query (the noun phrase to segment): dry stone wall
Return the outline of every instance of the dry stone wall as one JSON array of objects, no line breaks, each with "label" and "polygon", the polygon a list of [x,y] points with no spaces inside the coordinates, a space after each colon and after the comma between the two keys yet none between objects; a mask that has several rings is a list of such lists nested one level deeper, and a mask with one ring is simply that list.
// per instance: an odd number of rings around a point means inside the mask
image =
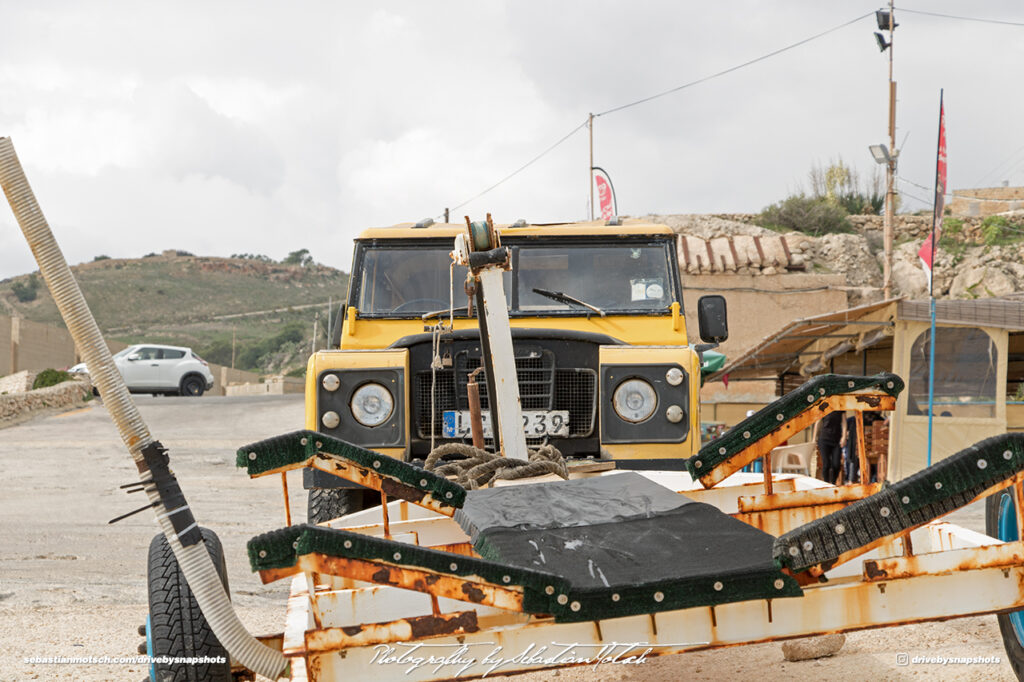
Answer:
[{"label": "dry stone wall", "polygon": [[92,397],[92,389],[88,381],[74,380],[48,387],[30,391],[0,395],[0,426],[5,422],[16,421],[34,412],[55,408],[65,408],[84,403],[88,399]]}]

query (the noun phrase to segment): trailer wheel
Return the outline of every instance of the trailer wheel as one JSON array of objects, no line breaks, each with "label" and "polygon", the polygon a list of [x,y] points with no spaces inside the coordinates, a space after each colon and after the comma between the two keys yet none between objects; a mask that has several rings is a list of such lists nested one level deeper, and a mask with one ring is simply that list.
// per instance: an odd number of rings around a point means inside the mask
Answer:
[{"label": "trailer wheel", "polygon": [[[986,498],[986,531],[988,535],[1007,542],[1018,541],[1018,534],[1016,512],[1012,493],[1005,489]],[[1018,679],[1024,679],[1024,610],[997,615],[998,622],[1007,656]]]},{"label": "trailer wheel", "polygon": [[348,488],[310,488],[308,493],[307,522],[317,524],[368,508],[373,505],[367,503],[365,490]]},{"label": "trailer wheel", "polygon": [[[165,537],[161,533],[151,541],[148,557],[148,571],[149,616],[147,624],[147,646],[150,656],[187,657],[221,657],[224,663],[152,663],[150,669],[150,682],[200,682],[205,680],[229,682],[232,678],[229,656],[210,629]],[[222,546],[215,533],[207,528],[201,528],[202,537],[224,586],[228,591],[228,580]]]}]

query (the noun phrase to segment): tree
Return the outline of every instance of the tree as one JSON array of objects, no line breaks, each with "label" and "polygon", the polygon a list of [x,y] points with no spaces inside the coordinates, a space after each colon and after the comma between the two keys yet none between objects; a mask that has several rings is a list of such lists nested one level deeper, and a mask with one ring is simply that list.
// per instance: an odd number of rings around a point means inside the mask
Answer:
[{"label": "tree", "polygon": [[313,264],[313,259],[308,249],[300,249],[289,253],[287,257],[281,263],[285,265],[297,265],[305,267]]}]

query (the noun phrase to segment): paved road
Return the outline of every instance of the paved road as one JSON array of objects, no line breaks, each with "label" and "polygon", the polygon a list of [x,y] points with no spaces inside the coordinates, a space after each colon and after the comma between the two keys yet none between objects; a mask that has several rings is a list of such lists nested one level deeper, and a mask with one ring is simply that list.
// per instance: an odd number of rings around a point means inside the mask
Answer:
[{"label": "paved road", "polygon": [[[144,503],[118,490],[119,485],[137,480],[133,465],[103,407],[97,403],[82,410],[46,417],[0,431],[0,679],[139,680],[147,674],[141,665],[27,665],[21,659],[30,656],[131,656],[140,640],[134,630],[146,615],[145,565],[147,547],[157,528],[149,511],[109,527],[106,521]],[[302,396],[211,398],[198,401],[187,398],[138,397],[139,408],[155,436],[171,449],[173,466],[198,520],[218,532],[225,546],[233,601],[249,631],[261,633],[282,630],[287,582],[263,587],[249,570],[244,545],[251,536],[285,524],[279,478],[250,480],[234,466],[234,450],[245,443],[302,427]],[[778,644],[770,643],[654,659],[639,668],[579,668],[514,677],[515,682],[545,682],[557,673],[564,682],[639,679],[649,682],[689,679],[762,680],[769,674],[806,679],[1014,679],[1008,665],[898,667],[896,654],[1005,657],[993,616],[850,634],[842,652],[833,658],[797,663],[784,663]],[[293,518],[304,519],[304,497],[298,473],[290,477]],[[976,509],[959,513],[962,524],[981,530],[981,512]]]}]

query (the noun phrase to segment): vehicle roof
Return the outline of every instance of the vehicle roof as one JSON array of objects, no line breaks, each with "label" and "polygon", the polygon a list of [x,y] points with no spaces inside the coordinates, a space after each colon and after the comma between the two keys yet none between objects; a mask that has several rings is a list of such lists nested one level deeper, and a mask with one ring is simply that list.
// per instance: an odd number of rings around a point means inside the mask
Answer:
[{"label": "vehicle roof", "polygon": [[[496,224],[495,226],[504,237],[573,236],[614,236],[674,235],[673,230],[668,226],[639,219],[625,219],[622,225],[614,226],[606,225],[605,221],[594,221],[565,223],[531,224],[521,227],[514,227],[510,224]],[[357,238],[362,240],[375,239],[406,239],[440,237],[454,238],[458,234],[465,233],[468,227],[463,223],[436,223],[424,228],[417,228],[414,223],[400,223],[390,227],[371,228],[363,231]]]},{"label": "vehicle roof", "polygon": [[136,343],[129,346],[126,348],[143,347],[161,348],[168,349],[181,350],[189,352],[192,351],[190,347],[175,346],[171,345],[154,343]]}]

